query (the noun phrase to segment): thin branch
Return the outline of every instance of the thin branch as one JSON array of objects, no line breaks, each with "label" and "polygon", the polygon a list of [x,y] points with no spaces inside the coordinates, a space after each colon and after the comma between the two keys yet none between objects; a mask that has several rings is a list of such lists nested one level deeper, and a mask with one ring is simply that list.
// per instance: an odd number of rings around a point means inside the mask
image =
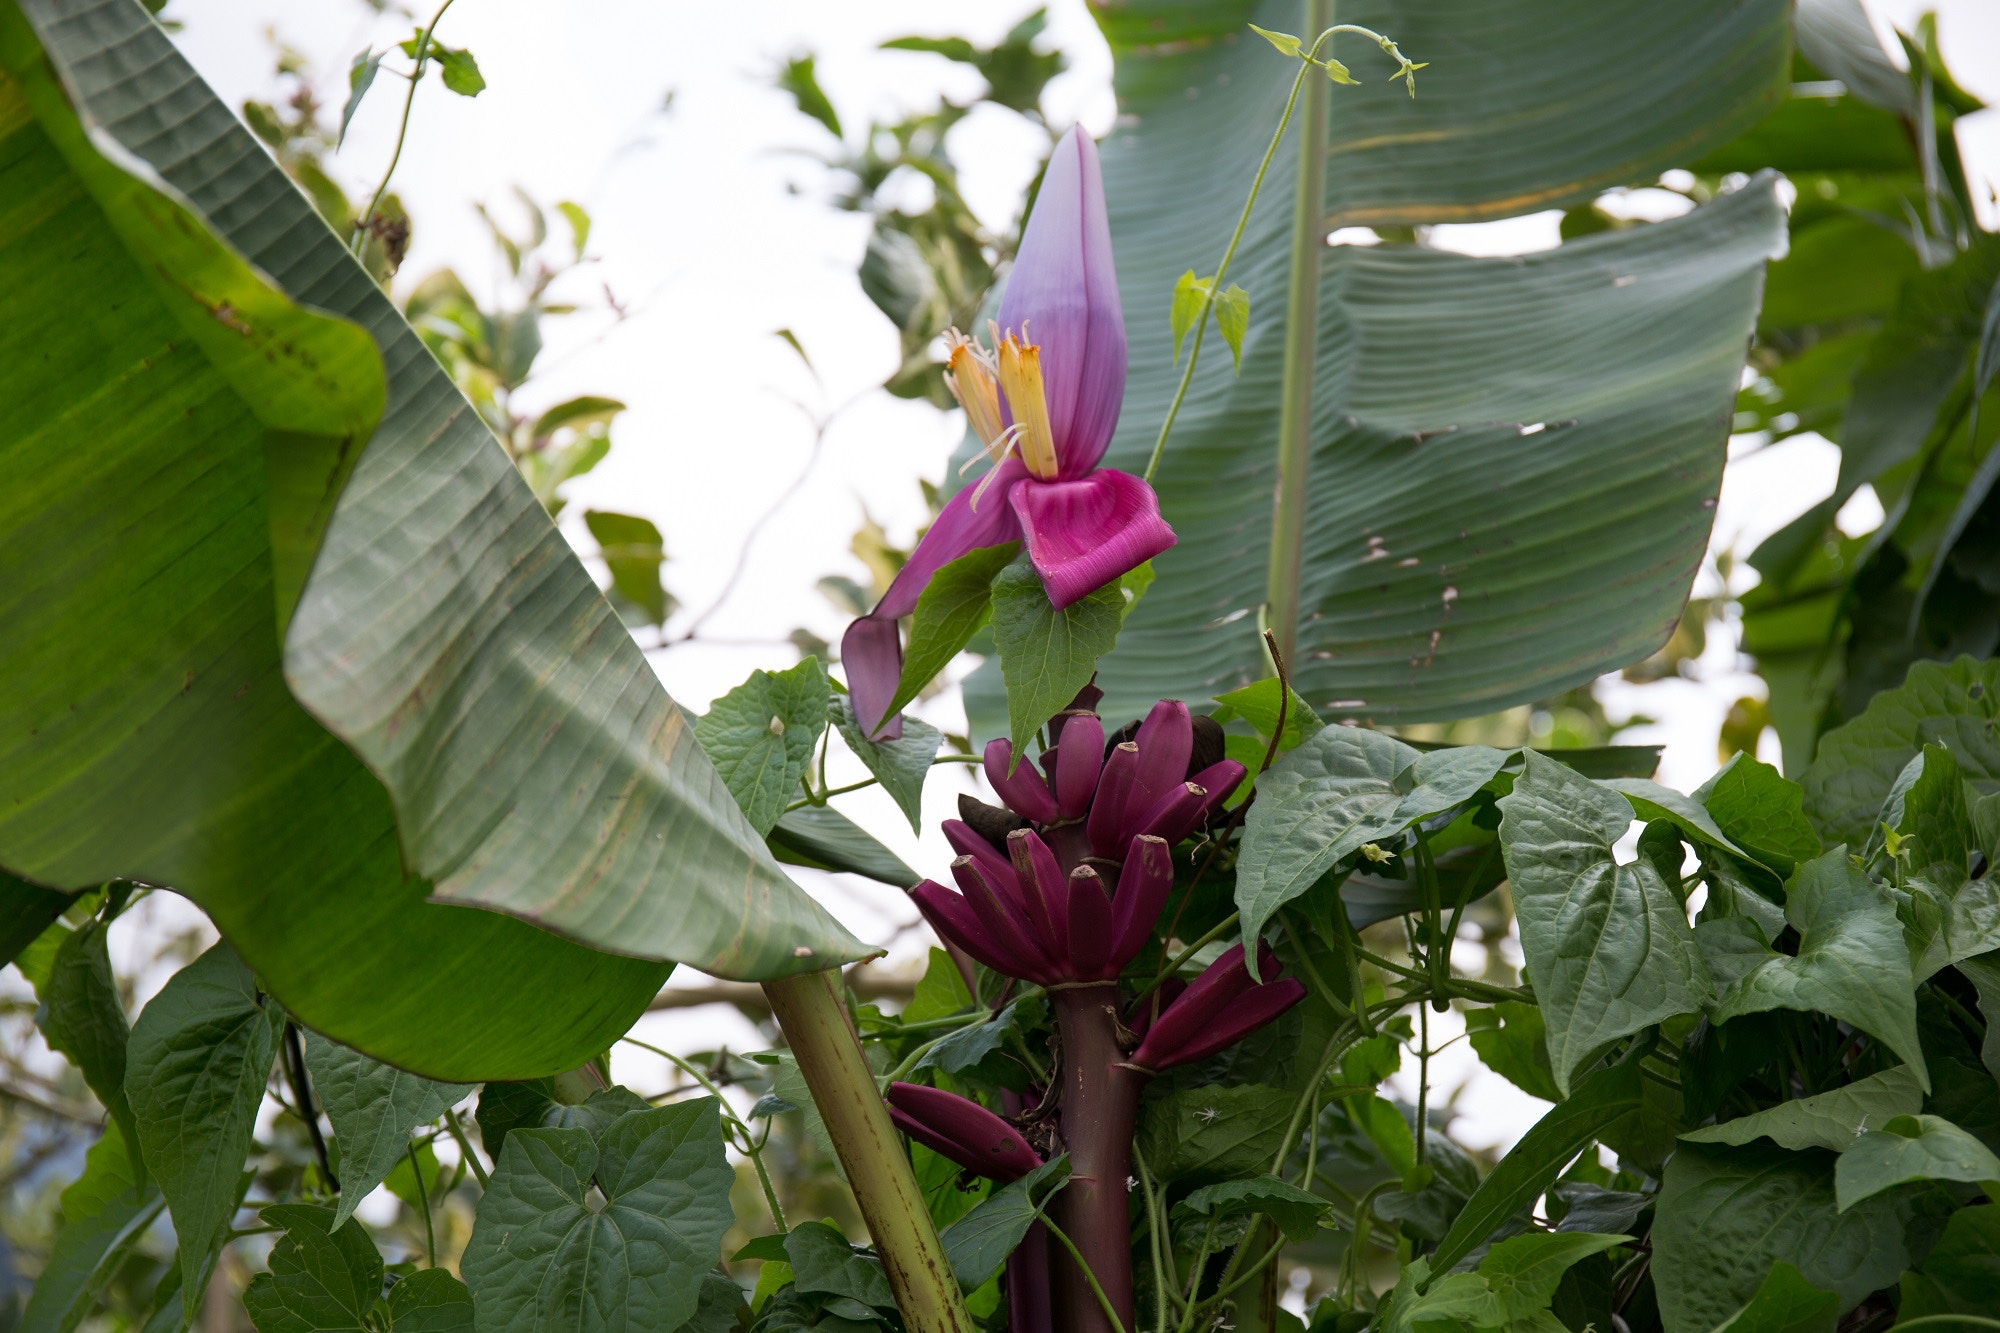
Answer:
[{"label": "thin branch", "polygon": [[834,422],[865,395],[856,395],[831,412],[815,417],[808,413],[814,429],[814,437],[807,460],[793,480],[752,525],[742,541],[733,570],[710,605],[690,622],[677,638],[662,643],[659,647],[668,648],[693,640],[701,628],[733,595],[747,570],[753,549],[764,530],[802,489],[822,456],[828,433]]}]

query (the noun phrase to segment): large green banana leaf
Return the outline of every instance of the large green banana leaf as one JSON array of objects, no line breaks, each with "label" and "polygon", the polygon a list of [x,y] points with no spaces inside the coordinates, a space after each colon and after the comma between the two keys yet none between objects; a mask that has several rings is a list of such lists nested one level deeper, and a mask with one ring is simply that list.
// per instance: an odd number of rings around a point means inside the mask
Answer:
[{"label": "large green banana leaf", "polygon": [[624,1031],[679,960],[728,977],[765,979],[866,952],[778,869],[699,749],[687,724],[507,458],[386,298],[134,0],[0,0],[0,360],[8,404],[0,514],[0,864],[34,881],[70,889],[122,876],[173,887],[199,902],[282,1002],[310,1026],[379,1057],[442,1079],[522,1078],[573,1067]]},{"label": "large green banana leaf", "polygon": [[[1306,699],[1339,715],[1397,722],[1475,714],[1546,695],[1648,654],[1670,635],[1704,551],[1764,262],[1783,248],[1783,216],[1765,179],[1677,220],[1591,238],[1523,258],[1473,259],[1409,243],[1325,251],[1320,291],[1297,683]],[[1783,96],[1788,47],[1786,0],[1340,0],[1334,17],[1389,33],[1423,69],[1413,103],[1371,42],[1343,36],[1334,50],[1367,84],[1332,89],[1325,225],[1457,223],[1561,206],[1618,183],[1642,183],[1742,131]],[[1115,55],[1120,118],[1101,150],[1132,358],[1128,394],[1108,465],[1141,470],[1179,379],[1167,311],[1178,275],[1213,270],[1298,67],[1247,30],[1304,31],[1305,4],[1134,0],[1096,8]],[[1163,694],[1199,697],[1266,674],[1256,634],[1266,595],[1296,159],[1295,133],[1280,151],[1229,275],[1253,300],[1240,376],[1213,346],[1197,372],[1157,477],[1165,515],[1180,537],[1103,667],[1110,708],[1129,715]],[[982,716],[981,679],[968,702]]]}]

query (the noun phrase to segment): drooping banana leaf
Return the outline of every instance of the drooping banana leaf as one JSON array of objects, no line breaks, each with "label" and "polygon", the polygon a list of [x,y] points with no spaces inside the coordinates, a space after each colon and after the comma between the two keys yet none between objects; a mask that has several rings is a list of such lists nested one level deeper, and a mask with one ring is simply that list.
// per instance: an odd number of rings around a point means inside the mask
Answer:
[{"label": "drooping banana leaf", "polygon": [[71,890],[121,876],[173,887],[199,902],[287,1009],[344,1044],[440,1079],[526,1078],[574,1067],[625,1030],[679,960],[723,976],[762,979],[850,959],[865,951],[779,871],[700,751],[689,728],[502,450],[345,246],[134,0],[0,0],[0,375],[8,400],[0,526],[0,865],[37,883]]},{"label": "drooping banana leaf", "polygon": [[[1671,634],[1705,548],[1764,261],[1783,249],[1783,216],[1765,179],[1677,220],[1605,234],[1520,258],[1474,259],[1413,244],[1337,245],[1322,255],[1296,687],[1329,715],[1399,722],[1477,714],[1546,695],[1647,655]],[[1414,103],[1367,39],[1341,36],[1333,51],[1365,84],[1332,89],[1324,227],[1482,221],[1565,205],[1619,183],[1642,183],[1746,129],[1782,97],[1789,43],[1785,0],[1341,0],[1334,16],[1388,33],[1422,69]],[[1168,313],[1178,275],[1213,271],[1298,68],[1245,26],[1303,32],[1305,4],[1135,1],[1096,9],[1114,53],[1120,117],[1101,150],[1132,359],[1128,391],[1108,465],[1143,470],[1179,379]],[[1229,276],[1253,302],[1240,375],[1216,346],[1203,357],[1155,480],[1180,545],[1156,560],[1157,583],[1133,612],[1100,677],[1112,715],[1137,715],[1155,697],[1222,692],[1268,674],[1258,643],[1258,610],[1266,599],[1297,157],[1295,130],[1280,149]],[[968,708],[986,718],[989,668],[968,689]]]}]

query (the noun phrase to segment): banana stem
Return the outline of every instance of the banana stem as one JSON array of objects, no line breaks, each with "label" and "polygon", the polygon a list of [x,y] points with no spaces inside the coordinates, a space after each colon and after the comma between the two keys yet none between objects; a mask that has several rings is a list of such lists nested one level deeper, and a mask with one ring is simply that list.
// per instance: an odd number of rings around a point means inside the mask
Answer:
[{"label": "banana stem", "polygon": [[974,1327],[923,1198],[838,993],[837,973],[818,972],[764,983],[764,989],[834,1144],[909,1333],[974,1333]]}]

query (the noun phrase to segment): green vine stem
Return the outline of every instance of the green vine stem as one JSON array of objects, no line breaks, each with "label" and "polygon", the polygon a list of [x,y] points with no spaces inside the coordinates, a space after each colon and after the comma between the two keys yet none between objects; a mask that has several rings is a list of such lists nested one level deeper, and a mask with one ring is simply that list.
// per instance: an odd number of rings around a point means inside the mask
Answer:
[{"label": "green vine stem", "polygon": [[[1256,172],[1246,202],[1208,290],[1219,292],[1245,230],[1269,167],[1274,158],[1311,72],[1325,67],[1319,52],[1338,33],[1346,32],[1369,37],[1400,63],[1395,77],[1411,80],[1415,70],[1424,67],[1405,60],[1393,42],[1372,30],[1351,23],[1328,26],[1319,35],[1308,52],[1303,49],[1292,51],[1302,62],[1281,118]],[[1188,362],[1170,405],[1143,476],[1150,482],[1162,456],[1167,441],[1194,374],[1205,334],[1212,297],[1205,298],[1196,317],[1195,331]],[[1308,0],[1317,14],[1319,5],[1325,5],[1326,16],[1331,17],[1331,0]]]},{"label": "green vine stem", "polygon": [[1115,1333],[1126,1333],[1125,1327],[1106,1292],[1074,1243],[1062,1229],[1045,1217],[1043,1223],[1049,1233],[1063,1245],[1081,1271],[1082,1276],[1107,1319],[1111,1322]]},{"label": "green vine stem", "polygon": [[427,1183],[422,1174],[421,1162],[416,1151],[416,1142],[413,1140],[406,1145],[406,1153],[416,1185],[425,1228],[428,1267],[437,1267],[436,1239],[430,1200],[431,1187],[435,1184],[435,1178]]},{"label": "green vine stem", "polygon": [[718,1087],[690,1062],[666,1050],[627,1035],[622,1041],[666,1059],[678,1070],[691,1078],[717,1102],[720,1111],[740,1140],[736,1146],[752,1164],[756,1173],[776,1230],[782,1232],[789,1230],[781,1204],[761,1153],[761,1142],[755,1138]]},{"label": "green vine stem", "polygon": [[[1172,1242],[1165,1234],[1165,1213],[1160,1195],[1154,1188],[1149,1168],[1139,1147],[1135,1144],[1132,1155],[1134,1170],[1142,1192],[1148,1231],[1149,1255],[1152,1267],[1157,1333],[1165,1333],[1169,1315],[1168,1261],[1163,1255]],[[1179,1286],[1176,1274],[1173,1285]]]},{"label": "green vine stem", "polygon": [[[1244,233],[1266,173],[1276,153],[1308,75],[1314,68],[1313,64],[1302,62],[1284,112],[1254,176],[1248,198],[1210,286],[1210,291],[1219,290]],[[1205,337],[1209,301],[1205,301],[1198,315],[1188,361],[1160,430],[1143,476],[1146,481],[1151,482],[1195,371]]]},{"label": "green vine stem", "polygon": [[468,1167],[483,1191],[490,1186],[489,1175],[478,1159],[459,1121],[455,1110],[447,1109],[444,1114],[445,1123],[451,1136],[458,1145],[464,1164]]},{"label": "green vine stem", "polygon": [[817,972],[765,983],[763,987],[834,1144],[874,1246],[882,1260],[906,1328],[912,1333],[974,1333],[974,1326],[923,1197],[852,1028],[836,972]]},{"label": "green vine stem", "polygon": [[431,40],[437,25],[454,0],[443,0],[427,26],[423,30],[416,49],[415,63],[408,80],[408,89],[390,162],[366,209],[356,222],[350,241],[350,250],[357,255],[361,253],[370,226],[398,166],[405,142],[417,90],[428,62]]}]

